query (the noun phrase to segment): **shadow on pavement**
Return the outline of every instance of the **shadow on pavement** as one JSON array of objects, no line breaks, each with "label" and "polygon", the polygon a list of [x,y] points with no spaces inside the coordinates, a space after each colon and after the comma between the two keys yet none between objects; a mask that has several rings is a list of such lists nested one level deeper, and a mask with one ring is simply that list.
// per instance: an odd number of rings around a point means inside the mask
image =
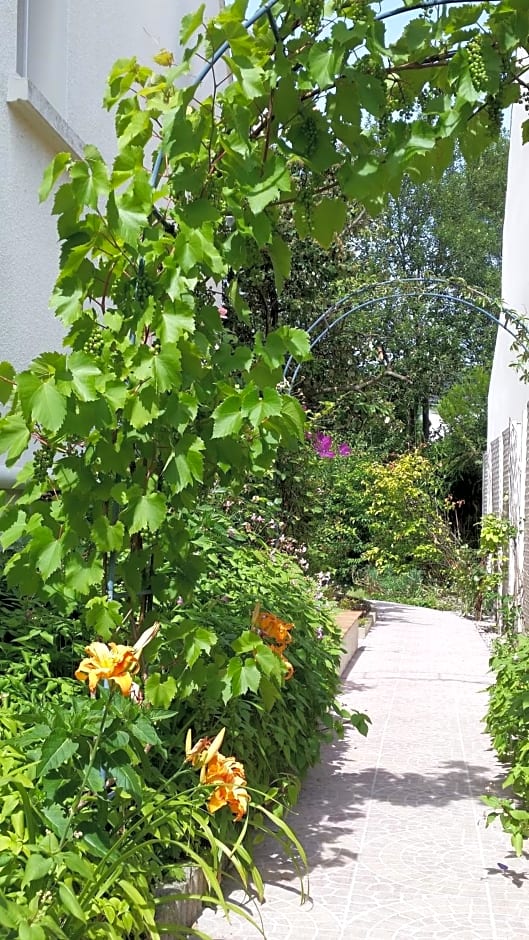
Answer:
[{"label": "shadow on pavement", "polygon": [[[458,801],[471,800],[473,795],[484,793],[491,787],[491,770],[485,766],[468,764],[457,760],[446,762],[435,772],[423,774],[416,772],[396,773],[384,767],[355,770],[352,766],[350,743],[337,742],[324,748],[321,762],[307,776],[299,803],[289,816],[288,821],[305,849],[310,869],[334,867],[338,869],[356,859],[358,854],[354,849],[359,846],[365,817],[370,802],[392,806],[423,806],[442,807]],[[275,841],[266,839],[256,852],[256,862],[266,884],[281,884],[287,890],[297,892],[299,888],[299,878],[292,860],[279,847]]]}]

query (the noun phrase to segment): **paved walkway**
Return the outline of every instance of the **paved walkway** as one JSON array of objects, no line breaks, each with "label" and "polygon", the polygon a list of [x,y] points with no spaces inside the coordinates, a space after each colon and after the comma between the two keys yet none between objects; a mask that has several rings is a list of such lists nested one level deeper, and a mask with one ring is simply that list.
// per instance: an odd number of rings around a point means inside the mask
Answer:
[{"label": "paved walkway", "polygon": [[[344,680],[344,702],[367,712],[374,723],[366,740],[351,730],[345,740],[325,749],[322,762],[309,775],[291,822],[308,852],[310,867],[309,899],[300,906],[298,881],[288,860],[280,855],[274,842],[261,847],[259,863],[267,888],[263,906],[234,890],[229,897],[262,922],[268,940],[481,940],[529,940],[529,866],[526,859],[516,859],[498,822],[485,829],[484,808],[479,798],[500,772],[480,724],[486,705],[488,649],[472,623],[449,613],[382,603],[378,605],[378,620]],[[216,940],[255,940],[262,935],[234,914],[229,924],[219,915],[207,910],[196,925]],[[504,873],[497,863],[508,866]]]}]

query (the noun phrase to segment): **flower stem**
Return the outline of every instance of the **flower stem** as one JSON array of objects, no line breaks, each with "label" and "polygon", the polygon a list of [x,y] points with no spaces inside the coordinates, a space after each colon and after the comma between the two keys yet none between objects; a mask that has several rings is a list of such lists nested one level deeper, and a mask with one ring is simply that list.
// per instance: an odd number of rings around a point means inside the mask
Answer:
[{"label": "flower stem", "polygon": [[63,848],[70,831],[74,816],[77,812],[85,791],[89,775],[94,765],[97,753],[106,723],[114,690],[110,691],[102,713],[101,722],[100,727],[93,742],[88,763],[86,767],[82,783],[78,793],[73,802],[70,809],[66,827],[59,843],[58,849],[59,853]]}]

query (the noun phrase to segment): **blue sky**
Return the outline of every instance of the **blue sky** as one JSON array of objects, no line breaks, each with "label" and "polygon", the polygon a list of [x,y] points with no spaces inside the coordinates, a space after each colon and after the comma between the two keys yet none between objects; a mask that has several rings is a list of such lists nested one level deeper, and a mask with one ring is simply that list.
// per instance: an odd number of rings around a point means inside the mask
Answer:
[{"label": "blue sky", "polygon": [[[390,42],[393,42],[401,33],[407,21],[418,14],[416,10],[411,13],[405,13],[401,15],[390,18],[386,23],[386,35]],[[378,5],[379,12],[388,12],[399,7],[404,5],[403,0],[381,0],[376,4],[372,4],[375,9]],[[248,15],[250,15],[258,9],[262,4],[262,0],[250,0],[248,7]]]}]

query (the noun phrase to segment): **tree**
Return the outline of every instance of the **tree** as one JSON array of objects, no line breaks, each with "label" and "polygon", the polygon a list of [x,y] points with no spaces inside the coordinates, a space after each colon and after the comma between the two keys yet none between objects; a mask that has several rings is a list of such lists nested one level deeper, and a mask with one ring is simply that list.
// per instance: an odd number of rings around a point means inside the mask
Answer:
[{"label": "tree", "polygon": [[[488,367],[492,357],[495,327],[482,313],[436,296],[444,288],[428,286],[421,294],[420,285],[413,282],[395,289],[401,296],[354,313],[318,347],[316,364],[304,367],[304,392],[312,403],[320,388],[323,397],[337,396],[341,404],[335,416],[343,425],[350,418],[355,429],[372,420],[377,412],[398,427],[402,443],[418,444],[420,432],[428,440],[428,417],[430,401],[441,396],[472,366]],[[378,296],[374,286],[370,295],[369,282],[435,277],[461,280],[460,296],[494,308],[500,291],[501,242],[506,179],[507,142],[503,137],[484,152],[477,161],[467,163],[458,157],[435,186],[405,179],[399,195],[388,199],[388,206],[382,215],[349,232],[348,248],[353,275],[334,286],[333,295],[357,287],[362,276],[366,287],[358,302]],[[465,283],[484,292],[483,298],[467,296]],[[416,417],[423,410],[422,432],[417,428]],[[322,253],[319,270],[325,270],[325,257]],[[451,293],[458,294],[457,284]],[[385,293],[396,293],[388,287]]]},{"label": "tree", "polygon": [[[405,174],[419,180],[443,174],[459,139],[464,152],[480,152],[499,130],[498,109],[518,99],[525,66],[517,54],[529,34],[529,9],[506,0],[447,7],[435,22],[424,10],[406,24],[397,42],[386,44],[384,24],[367,2],[317,4],[279,0],[251,29],[242,23],[246,4],[237,0],[205,26],[202,8],[182,21],[183,67],[152,70],[130,60],[117,62],[111,73],[104,104],[115,111],[119,154],[110,169],[93,146],[86,147],[83,161],[59,153],[47,171],[41,193],[44,199],[59,182],[54,204],[61,244],[60,272],[51,302],[66,328],[65,353],[44,353],[18,376],[7,363],[0,368],[1,399],[6,411],[0,421],[0,449],[13,464],[34,440],[40,449],[23,471],[24,494],[2,511],[2,547],[14,546],[6,572],[27,591],[38,591],[85,610],[88,626],[106,637],[125,619],[135,637],[158,605],[193,585],[199,565],[189,511],[216,483],[238,484],[250,472],[266,471],[279,447],[292,445],[302,434],[302,417],[296,401],[276,390],[285,355],[306,356],[306,336],[286,325],[245,345],[235,343],[208,297],[207,283],[229,278],[232,316],[249,317],[239,275],[251,265],[256,248],[267,252],[279,286],[290,272],[289,249],[277,226],[282,205],[291,205],[297,233],[303,238],[309,230],[325,248],[344,227],[349,202],[380,211],[388,194],[398,192]],[[200,102],[197,83],[179,83],[198,53],[209,60],[219,47],[234,82],[213,85],[213,94]],[[159,157],[150,173],[153,146]]]},{"label": "tree", "polygon": [[433,456],[439,463],[439,469],[444,478],[452,509],[454,527],[465,541],[477,545],[479,540],[478,525],[482,510],[482,454],[486,447],[487,415],[487,399],[490,375],[489,370],[480,366],[473,366],[464,372],[460,381],[454,384],[438,403],[438,410],[444,426],[444,432],[440,439],[433,444]]}]

